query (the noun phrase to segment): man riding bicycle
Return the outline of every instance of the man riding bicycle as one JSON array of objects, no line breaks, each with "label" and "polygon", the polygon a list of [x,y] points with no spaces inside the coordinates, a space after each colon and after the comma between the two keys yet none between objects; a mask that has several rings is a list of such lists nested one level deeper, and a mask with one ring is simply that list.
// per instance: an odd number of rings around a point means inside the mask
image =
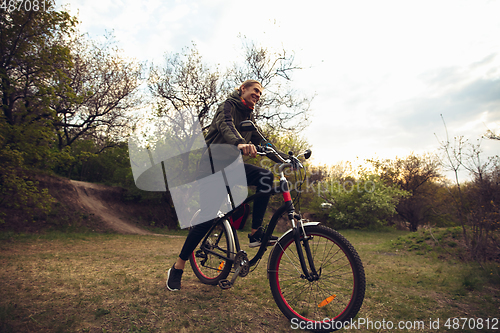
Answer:
[{"label": "man riding bicycle", "polygon": [[[242,132],[238,130],[238,124],[245,120],[254,120],[253,111],[263,92],[263,88],[259,81],[247,80],[237,89],[219,106],[205,138],[208,148],[212,144],[227,144],[236,146],[244,155],[255,157],[257,153],[254,143],[260,143],[261,137],[255,132]],[[168,270],[167,288],[173,292],[181,289],[181,279],[186,261],[210,228],[215,220],[210,221],[196,225],[190,231],[175,264]],[[249,236],[249,247],[255,247],[260,246],[263,234],[262,223],[270,196],[262,196],[254,200],[252,219],[252,228]],[[249,164],[244,164],[247,184],[256,186],[256,191],[264,193],[272,188],[274,177],[271,171]],[[279,159],[273,156],[268,157],[279,164]],[[273,236],[271,240],[275,240],[278,238]]]}]

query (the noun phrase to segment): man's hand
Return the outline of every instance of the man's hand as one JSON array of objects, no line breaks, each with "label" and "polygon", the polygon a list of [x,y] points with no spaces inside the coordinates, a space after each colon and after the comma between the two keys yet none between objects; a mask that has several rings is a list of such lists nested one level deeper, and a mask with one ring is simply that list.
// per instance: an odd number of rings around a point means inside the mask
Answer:
[{"label": "man's hand", "polygon": [[242,150],[243,155],[247,155],[252,157],[256,157],[257,153],[256,147],[252,144],[238,144],[237,148],[241,150]]}]

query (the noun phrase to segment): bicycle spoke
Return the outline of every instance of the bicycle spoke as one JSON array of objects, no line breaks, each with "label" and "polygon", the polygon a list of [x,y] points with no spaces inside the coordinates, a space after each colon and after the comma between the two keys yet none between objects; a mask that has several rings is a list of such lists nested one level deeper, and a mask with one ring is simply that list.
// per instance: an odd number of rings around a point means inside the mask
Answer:
[{"label": "bicycle spoke", "polygon": [[[293,265],[294,269],[296,270],[300,277],[301,273],[301,272],[293,262],[291,258],[290,258],[288,253],[286,251],[284,252],[287,258],[289,263]],[[299,263],[298,266],[300,266],[300,260],[297,255],[293,252],[291,253],[294,254],[294,255],[296,259]],[[281,245],[280,246],[281,248]]]},{"label": "bicycle spoke", "polygon": [[[224,257],[230,257],[230,251],[228,245],[228,234],[220,221],[220,224],[209,231],[205,237],[199,249],[194,251],[190,258],[191,265],[196,276],[199,278],[201,282],[208,284],[217,284],[219,280],[226,278],[230,272],[231,267],[227,260],[223,259],[216,255],[217,254]],[[201,251],[202,258],[195,256]]]}]

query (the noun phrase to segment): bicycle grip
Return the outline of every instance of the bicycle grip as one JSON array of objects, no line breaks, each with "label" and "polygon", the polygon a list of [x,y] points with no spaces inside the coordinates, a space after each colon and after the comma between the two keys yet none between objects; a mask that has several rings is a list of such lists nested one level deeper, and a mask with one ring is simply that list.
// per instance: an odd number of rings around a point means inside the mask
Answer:
[{"label": "bicycle grip", "polygon": [[258,153],[266,153],[267,151],[268,150],[264,147],[259,145],[257,145],[255,146]]}]

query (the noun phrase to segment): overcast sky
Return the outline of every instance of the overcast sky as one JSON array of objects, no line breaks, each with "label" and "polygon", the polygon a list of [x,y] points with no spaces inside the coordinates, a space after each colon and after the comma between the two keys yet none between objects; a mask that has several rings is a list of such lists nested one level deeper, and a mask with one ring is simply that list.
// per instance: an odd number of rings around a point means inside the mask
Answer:
[{"label": "overcast sky", "polygon": [[[95,38],[111,30],[125,55],[141,61],[160,63],[165,52],[180,52],[195,42],[206,63],[228,67],[241,53],[240,34],[266,47],[294,51],[296,60],[304,69],[294,75],[294,87],[307,94],[316,94],[312,107],[311,124],[304,134],[312,146],[315,163],[327,164],[376,157],[391,158],[436,151],[439,145],[436,135],[443,140],[445,133],[440,113],[447,123],[450,136],[463,135],[474,142],[489,129],[500,133],[500,1],[470,0],[431,1],[371,0],[310,1],[144,0],[58,0],[58,5],[69,4],[71,13],[77,14],[82,23],[81,28]],[[482,146],[486,156],[499,155],[500,141],[482,140]]]}]

